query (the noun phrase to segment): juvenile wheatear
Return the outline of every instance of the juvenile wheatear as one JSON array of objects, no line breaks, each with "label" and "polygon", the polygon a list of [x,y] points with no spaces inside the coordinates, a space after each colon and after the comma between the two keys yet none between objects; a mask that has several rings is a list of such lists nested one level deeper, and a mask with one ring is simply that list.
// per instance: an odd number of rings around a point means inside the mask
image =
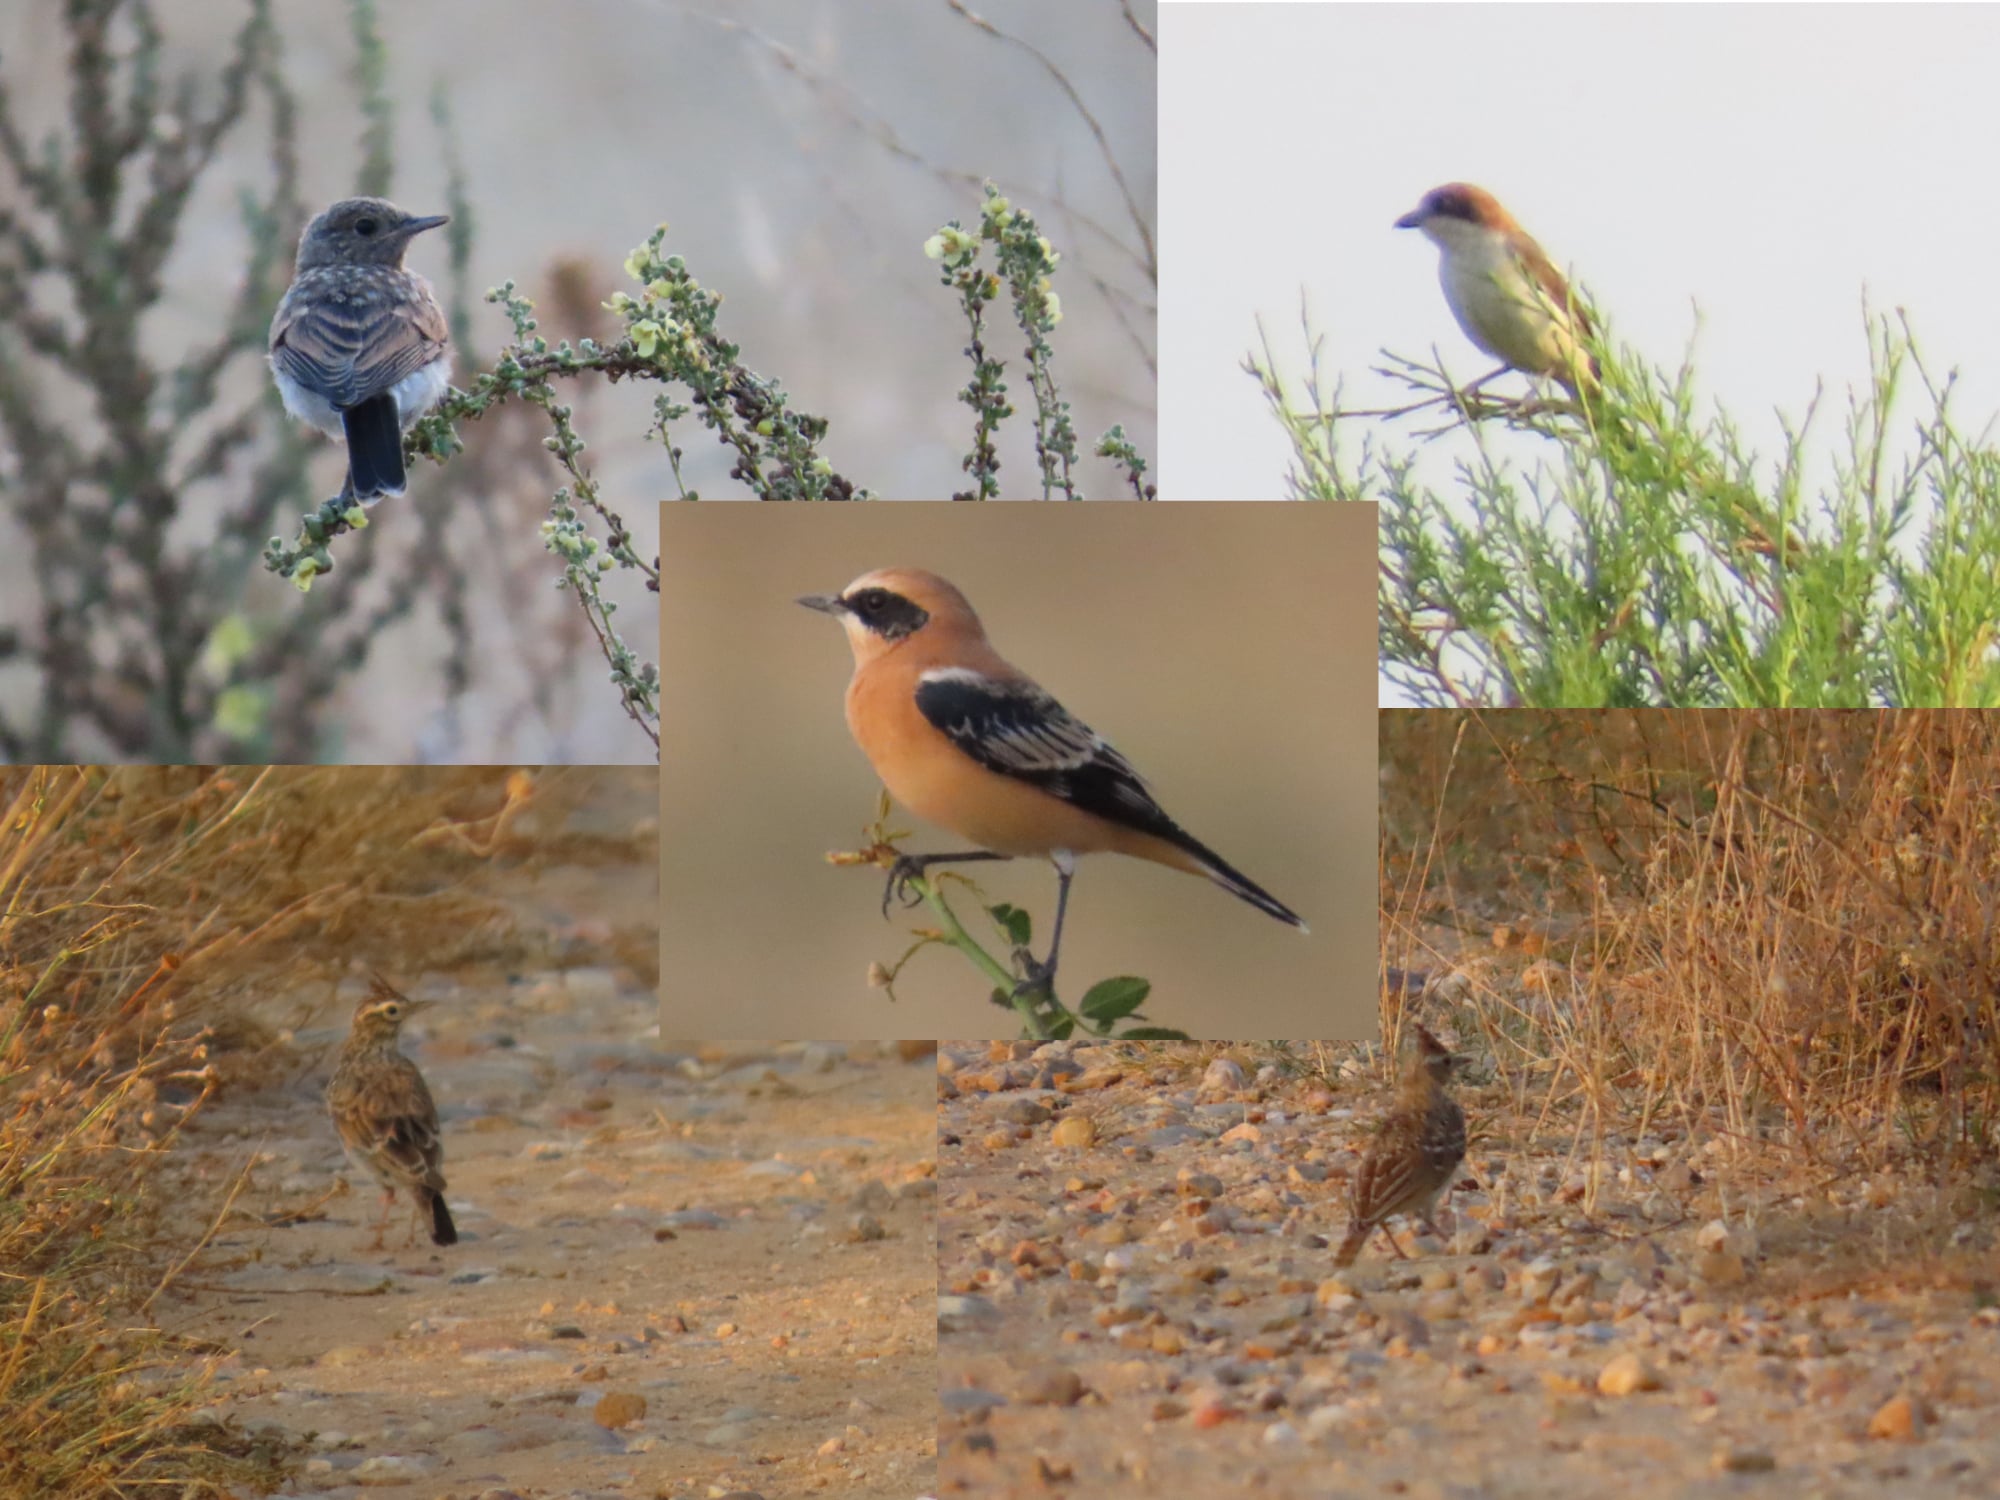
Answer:
[{"label": "juvenile wheatear", "polygon": [[1593,331],[1588,315],[1548,256],[1491,194],[1471,184],[1452,183],[1430,190],[1414,210],[1396,220],[1396,228],[1418,229],[1440,249],[1439,277],[1447,303],[1464,333],[1481,350],[1523,374],[1556,379],[1574,396],[1597,381],[1598,364],[1582,343]]},{"label": "juvenile wheatear", "polygon": [[383,199],[362,197],[337,202],[310,222],[300,239],[295,276],[275,314],[269,333],[269,359],[285,406],[292,415],[346,442],[349,468],[344,490],[365,506],[405,490],[402,436],[445,393],[450,368],[446,319],[427,280],[402,264],[412,237],[448,222],[448,216],[415,217]]},{"label": "juvenile wheatear", "polygon": [[1125,757],[993,650],[973,609],[956,587],[934,574],[914,569],[887,569],[863,574],[838,595],[801,597],[797,603],[836,616],[846,631],[856,666],[845,697],[848,727],[887,789],[910,810],[980,846],[970,853],[906,856],[891,876],[890,889],[935,863],[1034,856],[1050,858],[1060,876],[1058,904],[1047,962],[1029,965],[1031,985],[1053,978],[1076,855],[1108,850],[1206,877],[1255,907],[1302,930],[1305,925],[1296,914],[1172,821]]}]

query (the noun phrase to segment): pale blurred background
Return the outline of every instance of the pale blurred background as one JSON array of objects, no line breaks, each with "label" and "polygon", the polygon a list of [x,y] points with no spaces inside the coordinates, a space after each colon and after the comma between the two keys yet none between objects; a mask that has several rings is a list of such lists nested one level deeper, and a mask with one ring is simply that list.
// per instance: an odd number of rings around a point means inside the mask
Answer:
[{"label": "pale blurred background", "polygon": [[[2000,296],[1995,293],[1990,153],[2000,134],[2000,7],[1986,5],[1248,4],[1177,0],[1161,7],[1162,235],[1172,250],[1162,291],[1162,493],[1167,499],[1276,491],[1287,464],[1287,442],[1240,363],[1265,320],[1284,372],[1304,372],[1303,292],[1348,407],[1392,406],[1405,389],[1371,373],[1384,348],[1421,360],[1435,347],[1461,383],[1493,368],[1454,324],[1438,286],[1436,248],[1392,223],[1434,185],[1463,179],[1489,188],[1611,319],[1614,339],[1675,370],[1693,339],[1698,395],[1724,405],[1752,448],[1770,456],[1823,389],[1811,472],[1823,472],[1840,445],[1848,391],[1867,384],[1863,296],[1878,314],[1905,308],[1933,375],[1962,374],[1954,406],[1961,432],[1979,434],[2000,405]],[[1454,438],[1421,451],[1419,476],[1444,487],[1469,445]],[[1487,425],[1486,440],[1501,459],[1533,460],[1537,440]],[[1911,452],[1918,396],[1900,404],[1896,447]],[[1421,419],[1387,427],[1406,450]]]},{"label": "pale blurred background", "polygon": [[[1153,456],[1155,94],[1150,2],[983,0],[976,11],[998,36],[944,0],[878,0],[866,5],[659,0],[429,0],[378,7],[396,116],[394,199],[416,212],[446,209],[445,136],[430,115],[434,88],[447,99],[470,202],[473,348],[457,360],[489,359],[508,328],[480,294],[509,277],[535,298],[550,338],[610,331],[598,302],[626,283],[621,262],[661,221],[697,279],[726,298],[721,327],[753,370],[781,381],[796,406],[831,419],[824,454],[852,482],[888,497],[944,495],[960,484],[972,419],[954,395],[967,378],[966,323],[921,246],[948,219],[976,222],[984,177],[1031,211],[1066,257],[1056,280],[1066,314],[1053,342],[1085,447],[1115,422]],[[319,709],[331,727],[299,754],[343,760],[650,761],[654,748],[626,717],[536,527],[556,480],[533,426],[506,416],[460,427],[468,446],[504,454],[509,483],[454,523],[440,561],[465,569],[469,642],[454,648],[431,596],[376,635],[364,669]],[[167,360],[210,337],[241,280],[248,243],[236,194],[269,178],[267,121],[225,138],[217,165],[201,178],[165,273],[169,296],[145,323],[145,344]],[[355,46],[346,4],[275,4],[287,79],[299,96],[300,192],[310,211],[352,191],[361,157]],[[571,382],[592,466],[647,559],[657,551],[652,504],[677,492],[663,447],[642,440],[656,386]],[[0,9],[0,76],[30,147],[66,113],[68,37],[58,0],[12,0]],[[441,491],[441,471],[420,462],[408,498],[379,506],[367,533],[338,540],[336,573],[307,596],[254,572],[241,605],[244,624],[318,610],[341,587],[382,591],[353,561],[370,550],[408,562],[420,541],[413,515]],[[205,108],[247,7],[233,0],[156,0],[167,100],[185,73]],[[0,627],[31,628],[37,574],[0,465]],[[689,420],[677,426],[686,485],[707,497],[736,493],[727,452]],[[232,495],[223,481],[183,495],[175,542],[198,550]],[[656,600],[628,573],[614,585],[628,642],[650,658]],[[28,712],[43,684],[23,663],[0,661],[0,712]],[[1002,440],[1003,477],[1029,489],[1033,438],[1018,420]],[[410,262],[446,290],[447,244],[441,232],[417,240]],[[342,464],[334,444],[314,441],[312,499],[336,491]],[[269,376],[246,361],[224,385],[232,409]],[[1095,458],[1082,471],[1089,494],[1116,493],[1117,475]],[[84,734],[59,748],[72,758],[120,758]],[[188,754],[256,751],[256,744],[195,737]],[[470,674],[469,691],[447,706],[441,682],[452,669]],[[995,346],[1012,361],[1020,339],[1008,321]],[[0,164],[0,209],[14,184]]]},{"label": "pale blurred background", "polygon": [[[881,788],[843,721],[851,655],[838,622],[793,603],[803,593],[834,593],[876,566],[920,566],[948,577],[968,595],[997,649],[1120,749],[1147,778],[1170,816],[1302,915],[1312,930],[1302,935],[1202,879],[1110,854],[1080,860],[1063,947],[1060,991],[1073,1008],[1095,980],[1133,973],[1154,981],[1149,1018],[1201,1038],[1364,1037],[1375,1029],[1376,904],[1373,508],[1277,504],[1101,505],[926,503],[873,506],[663,506],[663,997],[666,1033],[856,1038],[1014,1036],[1014,1014],[987,1004],[988,985],[956,951],[928,949],[903,972],[894,1002],[864,982],[871,961],[894,962],[930,912],[879,914],[883,872],[827,866],[824,854],[861,845]],[[988,894],[1032,913],[1037,951],[1045,948],[1057,881],[1046,861],[965,866]],[[898,809],[891,826],[913,828],[910,853],[964,847]],[[976,937],[992,931],[970,900],[953,903]]]}]

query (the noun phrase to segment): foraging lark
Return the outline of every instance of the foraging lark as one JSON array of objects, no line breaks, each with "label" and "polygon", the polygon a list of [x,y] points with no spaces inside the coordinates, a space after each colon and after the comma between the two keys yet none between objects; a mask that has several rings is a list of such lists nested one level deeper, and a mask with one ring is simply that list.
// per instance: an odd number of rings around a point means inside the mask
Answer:
[{"label": "foraging lark", "polygon": [[372,977],[370,994],[356,1007],[349,1039],[343,1044],[326,1093],[329,1110],[351,1162],[371,1173],[384,1188],[383,1210],[370,1249],[380,1249],[396,1187],[407,1189],[414,1208],[409,1244],[414,1244],[416,1223],[428,1212],[432,1243],[442,1246],[456,1243],[457,1233],[443,1196],[446,1184],[440,1169],[443,1154],[435,1105],[418,1067],[397,1049],[399,1029],[406,1017],[429,1002],[410,1000],[377,976]]},{"label": "foraging lark", "polygon": [[[1336,1266],[1350,1266],[1370,1234],[1398,1213],[1417,1217],[1436,1233],[1430,1215],[1440,1194],[1449,1185],[1466,1151],[1465,1115],[1445,1086],[1459,1061],[1426,1028],[1417,1025],[1418,1050],[1403,1069],[1395,1100],[1350,1184],[1351,1226],[1335,1257]],[[1392,1236],[1389,1242],[1399,1258],[1407,1258]]]}]

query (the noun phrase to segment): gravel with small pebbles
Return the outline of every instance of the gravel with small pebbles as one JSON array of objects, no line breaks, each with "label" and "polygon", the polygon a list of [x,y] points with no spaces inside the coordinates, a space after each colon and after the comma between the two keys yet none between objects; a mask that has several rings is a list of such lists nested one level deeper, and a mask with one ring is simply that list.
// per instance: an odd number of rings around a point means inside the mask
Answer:
[{"label": "gravel with small pebbles", "polygon": [[1265,1500],[1379,1493],[1432,1497],[1749,1494],[1940,1496],[2000,1492],[2000,1432],[1987,1413],[2000,1393],[2000,1313],[1977,1285],[1912,1275],[1830,1294],[1799,1273],[1807,1216],[1782,1192],[1716,1188],[1727,1153],[1671,1135],[1605,1142],[1592,1169],[1558,1147],[1518,1152],[1480,1122],[1505,1105],[1467,1094],[1475,1144],[1437,1216],[1443,1240],[1396,1221],[1398,1257],[1379,1233],[1352,1268],[1333,1270],[1331,1246],[1345,1230],[1345,1188],[1380,1096],[1370,1069],[1343,1070],[1333,1085],[1286,1074],[1247,1049],[1067,1043],[945,1043],[939,1050],[941,1489],[968,1496],[1061,1491],[1101,1498],[1253,1492]]}]

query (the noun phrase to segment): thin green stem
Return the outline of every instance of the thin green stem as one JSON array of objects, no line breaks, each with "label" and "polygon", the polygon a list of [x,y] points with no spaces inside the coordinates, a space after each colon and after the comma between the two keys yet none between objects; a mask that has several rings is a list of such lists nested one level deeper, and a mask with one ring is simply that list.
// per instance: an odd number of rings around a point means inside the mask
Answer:
[{"label": "thin green stem", "polygon": [[1038,994],[1044,995],[1050,1004],[1059,1007],[1061,1003],[1045,989],[1020,991],[1018,978],[965,929],[945,899],[939,884],[921,876],[913,876],[906,882],[910,889],[915,890],[943,925],[943,941],[961,952],[1009,997],[1009,1002],[1033,1040],[1048,1040],[1051,1034],[1033,998]]}]

